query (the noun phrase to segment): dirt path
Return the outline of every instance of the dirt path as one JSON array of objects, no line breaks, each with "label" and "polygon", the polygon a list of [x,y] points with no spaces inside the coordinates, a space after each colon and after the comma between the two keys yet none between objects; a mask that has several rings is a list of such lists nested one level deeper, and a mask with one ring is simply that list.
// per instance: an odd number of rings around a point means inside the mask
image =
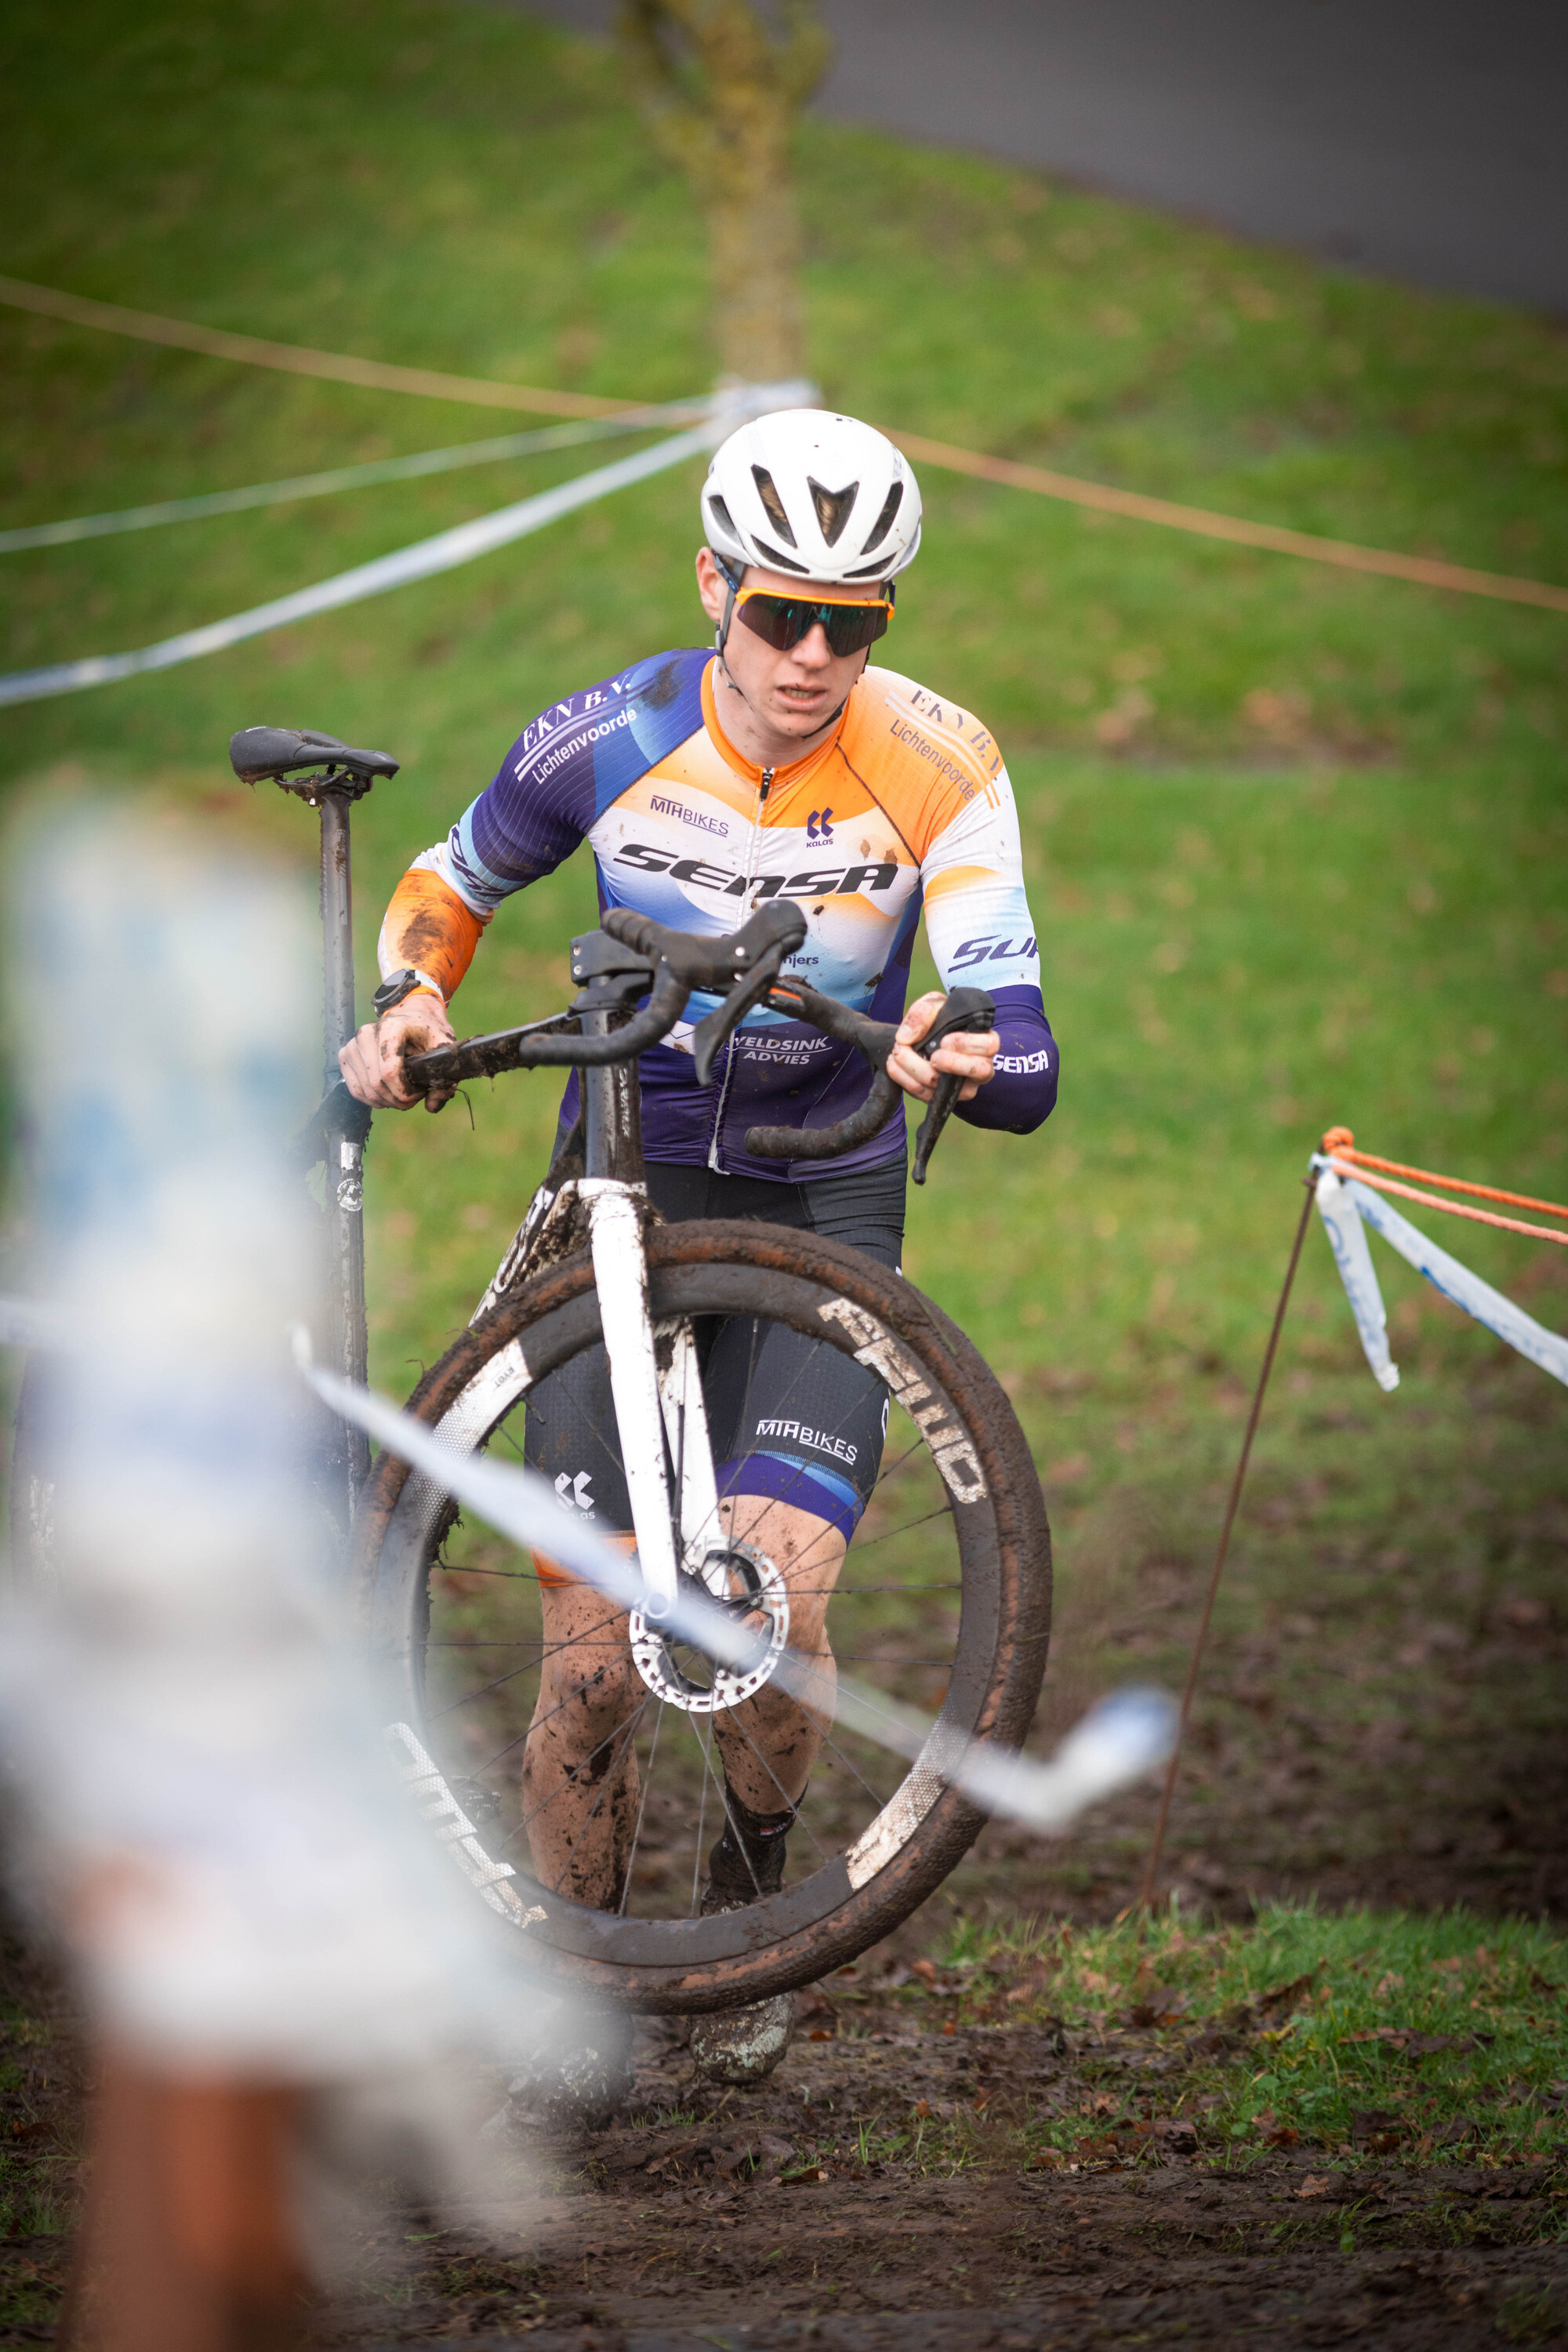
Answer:
[{"label": "dirt path", "polygon": [[[1016,2129],[1026,2112],[1083,2106],[1128,2069],[1180,2073],[1184,2062],[1133,2033],[1086,2041],[1048,2025],[916,2030],[891,2007],[859,2011],[852,2037],[813,2042],[809,2017],[774,2081],[761,2092],[692,2093],[687,2054],[677,2043],[647,2051],[631,2115],[575,2147],[541,2144],[510,2158],[521,2180],[536,2166],[540,2198],[510,2257],[413,2215],[364,2244],[359,2267],[370,2295],[340,2310],[323,2342],[355,2347],[471,2339],[596,2352],[817,2346],[848,2352],[1150,2341],[1154,2335],[1305,2347],[1364,2334],[1381,2346],[1568,2342],[1568,2251],[1560,2242],[1568,2174],[1545,2166],[1411,2168],[1291,2148],[1228,2171],[1218,2150],[1155,2130],[1078,2168],[1020,2170]],[[956,2125],[968,2127],[957,2169],[860,2160],[859,2147],[922,2113],[950,2147]]]}]

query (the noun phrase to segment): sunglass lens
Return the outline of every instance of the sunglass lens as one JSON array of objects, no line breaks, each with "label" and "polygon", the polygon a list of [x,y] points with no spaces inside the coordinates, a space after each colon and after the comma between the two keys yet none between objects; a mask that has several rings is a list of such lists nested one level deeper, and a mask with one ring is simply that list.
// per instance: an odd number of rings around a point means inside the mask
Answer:
[{"label": "sunglass lens", "polygon": [[841,656],[868,647],[885,633],[887,625],[886,607],[879,603],[862,606],[837,605],[821,608],[829,648],[836,656]]},{"label": "sunglass lens", "polygon": [[747,627],[777,651],[786,651],[801,641],[811,625],[814,609],[797,600],[752,594],[739,607],[738,616]]},{"label": "sunglass lens", "polygon": [[740,607],[738,615],[750,630],[776,650],[786,652],[801,642],[819,620],[823,624],[831,652],[839,657],[868,647],[887,631],[887,607],[880,602],[864,604],[811,603],[802,599],[752,594]]}]

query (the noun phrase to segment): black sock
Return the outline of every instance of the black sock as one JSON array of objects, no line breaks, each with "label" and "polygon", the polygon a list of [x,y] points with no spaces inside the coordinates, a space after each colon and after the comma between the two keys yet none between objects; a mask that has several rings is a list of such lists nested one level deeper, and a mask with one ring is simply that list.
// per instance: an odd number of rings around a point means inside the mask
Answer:
[{"label": "black sock", "polygon": [[781,1890],[784,1867],[786,1836],[797,1815],[795,1807],[773,1813],[752,1812],[726,1785],[724,1796],[728,1818],[723,1832],[710,1853],[710,1877],[713,1892],[735,1902],[749,1902]]}]

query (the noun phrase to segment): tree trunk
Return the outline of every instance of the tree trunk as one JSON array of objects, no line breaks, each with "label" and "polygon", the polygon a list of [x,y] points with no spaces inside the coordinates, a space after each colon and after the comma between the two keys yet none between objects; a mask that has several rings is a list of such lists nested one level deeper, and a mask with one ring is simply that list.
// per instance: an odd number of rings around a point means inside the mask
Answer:
[{"label": "tree trunk", "polygon": [[747,0],[623,0],[618,33],[660,148],[688,174],[706,215],[713,289],[713,326],[721,373],[748,382],[775,382],[805,373],[804,327],[799,281],[801,235],[792,150],[798,110],[823,77],[830,48],[809,0],[786,0],[781,32],[773,34]]}]

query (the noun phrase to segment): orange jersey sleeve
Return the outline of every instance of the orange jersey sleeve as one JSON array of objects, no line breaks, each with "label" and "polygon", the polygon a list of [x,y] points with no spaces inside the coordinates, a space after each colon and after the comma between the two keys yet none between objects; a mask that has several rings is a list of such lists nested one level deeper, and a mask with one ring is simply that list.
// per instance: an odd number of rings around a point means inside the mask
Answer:
[{"label": "orange jersey sleeve", "polygon": [[475,913],[437,874],[418,864],[401,879],[388,906],[378,940],[378,965],[384,978],[405,967],[414,967],[437,984],[445,1000],[450,1001],[468,968],[489,916]]}]

